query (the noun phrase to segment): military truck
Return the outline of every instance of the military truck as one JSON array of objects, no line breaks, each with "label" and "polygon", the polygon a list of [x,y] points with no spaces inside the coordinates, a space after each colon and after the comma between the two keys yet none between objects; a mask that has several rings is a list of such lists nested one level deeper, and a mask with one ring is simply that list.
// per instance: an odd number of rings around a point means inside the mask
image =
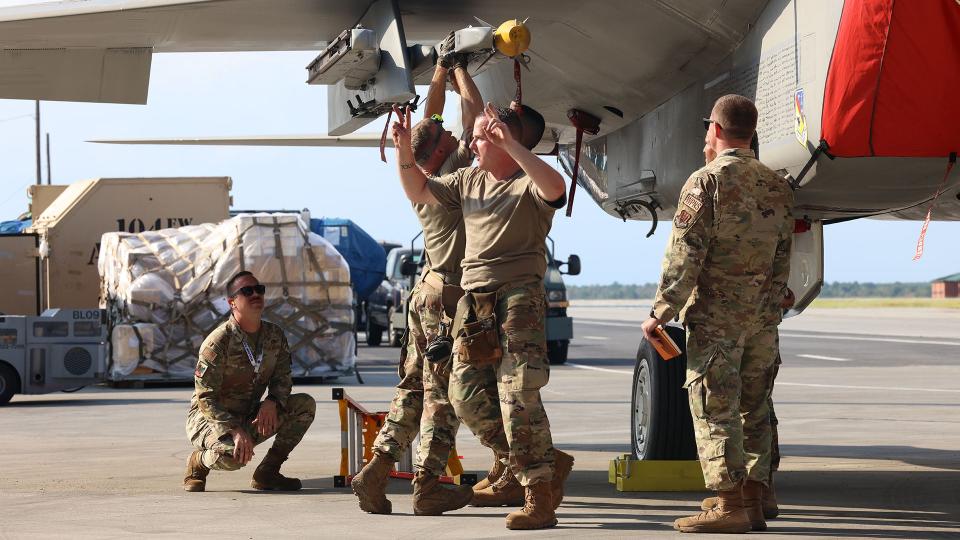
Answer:
[{"label": "military truck", "polygon": [[[423,267],[422,249],[413,247],[413,241],[409,247],[396,247],[390,251],[387,258],[386,279],[368,301],[371,310],[377,313],[385,313],[387,321],[384,330],[392,346],[400,346],[406,327],[406,311],[410,292]],[[569,343],[573,336],[572,318],[567,315],[568,300],[562,275],[578,275],[582,269],[578,255],[570,255],[566,263],[555,259],[555,242],[548,236],[547,269],[543,280],[548,303],[545,324],[548,354],[551,364],[564,364],[567,359]]]},{"label": "military truck", "polygon": [[58,391],[68,391],[101,381],[105,375],[107,330],[106,311],[98,309],[52,309],[44,311],[40,316],[0,316],[0,405],[7,403],[16,394],[40,394]]}]

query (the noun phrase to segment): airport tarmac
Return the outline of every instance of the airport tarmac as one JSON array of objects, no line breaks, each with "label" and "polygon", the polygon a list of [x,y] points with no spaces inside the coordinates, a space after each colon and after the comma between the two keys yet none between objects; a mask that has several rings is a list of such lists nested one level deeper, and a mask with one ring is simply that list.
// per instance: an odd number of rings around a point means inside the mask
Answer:
[{"label": "airport tarmac", "polygon": [[[351,491],[333,487],[332,476],[338,471],[340,435],[336,405],[330,391],[337,385],[371,409],[386,410],[396,382],[397,349],[360,347],[359,363],[366,385],[347,377],[334,384],[296,385],[295,391],[311,393],[318,401],[317,420],[283,471],[304,479],[305,490],[292,494],[260,493],[248,488],[253,466],[234,473],[212,472],[206,493],[185,493],[180,487],[189,447],[183,428],[191,392],[189,387],[119,390],[97,387],[70,394],[18,396],[0,411],[3,462],[0,468],[0,538],[115,538],[145,535],[175,538],[333,538],[654,537],[680,536],[670,526],[674,519],[697,511],[702,493],[618,493],[607,481],[608,461],[629,449],[630,389],[640,321],[650,309],[646,303],[584,303],[571,307],[576,333],[567,366],[556,366],[543,393],[556,444],[577,458],[555,529],[517,533],[504,528],[505,509],[466,508],[440,517],[413,517],[409,484],[395,479],[390,488],[394,516],[362,514]],[[885,310],[813,310],[783,325],[783,366],[775,393],[784,460],[777,480],[782,514],[762,536],[774,538],[958,538],[960,527],[960,312],[921,309]],[[458,439],[466,470],[483,473],[491,457],[465,428]],[[256,462],[267,452],[265,445],[258,448]]]}]

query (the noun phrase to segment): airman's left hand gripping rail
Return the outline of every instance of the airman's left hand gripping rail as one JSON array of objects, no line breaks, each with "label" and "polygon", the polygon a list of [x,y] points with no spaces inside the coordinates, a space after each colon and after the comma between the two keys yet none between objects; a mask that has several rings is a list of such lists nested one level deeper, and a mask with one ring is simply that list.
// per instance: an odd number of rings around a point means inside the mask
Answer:
[{"label": "airman's left hand gripping rail", "polygon": [[[352,479],[373,457],[373,444],[386,419],[388,412],[371,412],[347,395],[343,388],[332,388],[332,399],[338,401],[341,432],[341,456],[339,474],[334,477],[334,487],[347,487]],[[471,485],[476,483],[476,474],[465,474],[455,447],[451,449],[447,464],[447,475],[440,477],[440,481],[446,483]],[[414,475],[413,462],[413,451],[418,445],[416,439],[409,446],[390,475],[394,478],[412,479]]]}]

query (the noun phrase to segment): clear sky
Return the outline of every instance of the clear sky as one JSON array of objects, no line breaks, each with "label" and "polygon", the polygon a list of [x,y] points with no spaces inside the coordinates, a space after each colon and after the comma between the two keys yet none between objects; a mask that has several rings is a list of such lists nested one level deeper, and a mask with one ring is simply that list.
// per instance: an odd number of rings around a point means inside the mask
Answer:
[{"label": "clear sky", "polygon": [[[234,208],[293,209],[309,208],[314,216],[344,217],[355,221],[377,239],[406,242],[419,231],[417,221],[399,186],[392,151],[388,149],[388,164],[381,163],[377,149],[125,146],[84,143],[95,138],[317,134],[326,133],[326,88],[305,84],[305,67],[316,54],[310,52],[278,53],[154,54],[148,106],[42,102],[43,131],[51,133],[53,183],[65,183],[96,177],[191,176],[232,176]],[[831,281],[924,281],[960,271],[959,223],[933,222],[927,235],[926,252],[920,262],[912,261],[921,222],[858,221],[826,227],[826,280]],[[559,259],[576,252],[582,258],[583,274],[567,281],[571,284],[640,283],[657,281],[668,229],[663,223],[655,235],[647,240],[648,222],[622,222],[601,211],[584,191],[579,191],[572,219],[557,212],[552,229]],[[12,219],[27,209],[26,187],[35,181],[33,101],[0,100],[0,219]],[[379,132],[384,120],[377,120],[366,129]],[[21,2],[0,2],[0,7]]]}]

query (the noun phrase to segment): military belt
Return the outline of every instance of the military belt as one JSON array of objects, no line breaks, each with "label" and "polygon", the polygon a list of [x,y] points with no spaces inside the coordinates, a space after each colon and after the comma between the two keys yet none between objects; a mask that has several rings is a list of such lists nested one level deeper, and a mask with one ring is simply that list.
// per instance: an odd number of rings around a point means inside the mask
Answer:
[{"label": "military belt", "polygon": [[438,291],[443,290],[444,286],[454,286],[459,288],[461,275],[442,272],[431,269],[424,273],[423,281]]}]

